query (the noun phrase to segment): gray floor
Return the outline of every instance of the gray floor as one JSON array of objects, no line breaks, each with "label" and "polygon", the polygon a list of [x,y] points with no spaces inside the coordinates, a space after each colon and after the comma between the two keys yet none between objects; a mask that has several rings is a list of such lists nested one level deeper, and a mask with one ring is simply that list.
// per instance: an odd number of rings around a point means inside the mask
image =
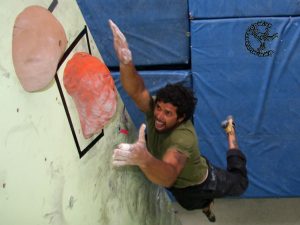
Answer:
[{"label": "gray floor", "polygon": [[281,225],[300,225],[300,198],[273,198],[271,199],[218,199],[216,200],[213,208],[216,216],[217,221],[214,223],[209,222],[201,210],[189,211],[185,210],[176,203],[174,203],[174,207],[181,221],[182,225],[216,225],[220,224],[225,225],[235,225],[239,224],[248,225],[272,225],[276,224]]}]

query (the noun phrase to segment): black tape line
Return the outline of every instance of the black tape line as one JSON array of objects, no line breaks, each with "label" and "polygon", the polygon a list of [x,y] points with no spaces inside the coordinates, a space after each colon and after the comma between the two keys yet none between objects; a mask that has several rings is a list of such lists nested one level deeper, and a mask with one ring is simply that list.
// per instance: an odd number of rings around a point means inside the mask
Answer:
[{"label": "black tape line", "polygon": [[81,158],[97,143],[104,135],[104,130],[102,130],[102,132],[88,145],[84,150],[80,151],[79,156]]},{"label": "black tape line", "polygon": [[86,31],[86,26],[78,35],[76,38],[65,52],[62,57],[58,64],[57,71],[63,63],[75,47],[84,35],[86,35],[87,29]]},{"label": "black tape line", "polygon": [[85,26],[86,34],[86,38],[89,52],[90,55],[92,55],[91,50],[89,38],[88,33],[87,26]]},{"label": "black tape line", "polygon": [[58,0],[53,0],[49,7],[48,6],[48,11],[50,11],[52,13],[58,4]]},{"label": "black tape line", "polygon": [[[55,79],[61,98],[66,114],[75,143],[79,156],[80,160],[100,139],[104,136],[104,130],[94,139],[82,150],[81,150],[72,121],[66,102],[60,82],[57,74],[56,72]],[[91,50],[88,36],[87,27],[85,26],[84,28],[78,35],[69,47],[65,52],[62,57],[58,64],[57,68],[57,72],[58,71],[60,67],[78,43],[84,36],[85,34],[89,52],[91,55]]]},{"label": "black tape line", "polygon": [[80,151],[80,146],[75,132],[74,128],[69,111],[65,100],[61,86],[59,80],[57,73],[55,76],[56,83],[58,87],[59,92],[61,97],[66,114],[70,127],[75,143],[77,149],[80,156],[81,149]]}]

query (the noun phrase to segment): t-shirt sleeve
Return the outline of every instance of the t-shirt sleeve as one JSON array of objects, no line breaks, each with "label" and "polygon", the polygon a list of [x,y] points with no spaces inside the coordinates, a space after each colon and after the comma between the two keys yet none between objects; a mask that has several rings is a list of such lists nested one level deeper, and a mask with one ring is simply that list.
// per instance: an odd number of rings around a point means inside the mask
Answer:
[{"label": "t-shirt sleeve", "polygon": [[172,146],[171,144],[170,148],[176,148],[176,150],[184,154],[189,158],[192,153],[192,147],[194,146],[195,138],[192,132],[188,130],[178,130],[180,131],[175,131],[171,136],[171,140]]}]

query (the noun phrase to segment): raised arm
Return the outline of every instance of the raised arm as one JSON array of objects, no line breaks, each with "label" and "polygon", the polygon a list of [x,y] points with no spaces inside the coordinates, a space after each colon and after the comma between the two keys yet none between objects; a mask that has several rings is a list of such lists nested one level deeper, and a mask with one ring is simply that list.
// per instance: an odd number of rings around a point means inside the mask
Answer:
[{"label": "raised arm", "polygon": [[117,26],[117,25],[111,21],[113,20],[109,20],[109,24],[112,31],[114,42],[114,46],[116,53],[118,60],[119,58],[120,68],[121,82],[124,89],[127,93],[133,100],[137,106],[141,111],[146,112],[150,110],[150,102],[151,98],[149,93],[144,84],[142,77],[137,72],[132,59],[132,54],[128,46],[128,44],[124,35]]}]

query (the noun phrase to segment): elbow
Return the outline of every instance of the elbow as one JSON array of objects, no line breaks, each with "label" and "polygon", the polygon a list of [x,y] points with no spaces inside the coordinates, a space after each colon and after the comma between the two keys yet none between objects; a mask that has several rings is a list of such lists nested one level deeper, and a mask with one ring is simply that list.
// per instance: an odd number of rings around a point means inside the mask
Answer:
[{"label": "elbow", "polygon": [[171,188],[173,186],[173,182],[172,184],[168,184],[164,185],[164,188]]},{"label": "elbow", "polygon": [[174,184],[176,180],[177,179],[174,179],[166,181],[164,185],[162,185],[166,188],[171,188]]},{"label": "elbow", "polygon": [[165,182],[164,187],[166,188],[170,188],[175,184],[177,179],[179,175],[179,171],[173,170],[172,175],[170,174],[169,178],[165,180]]}]

